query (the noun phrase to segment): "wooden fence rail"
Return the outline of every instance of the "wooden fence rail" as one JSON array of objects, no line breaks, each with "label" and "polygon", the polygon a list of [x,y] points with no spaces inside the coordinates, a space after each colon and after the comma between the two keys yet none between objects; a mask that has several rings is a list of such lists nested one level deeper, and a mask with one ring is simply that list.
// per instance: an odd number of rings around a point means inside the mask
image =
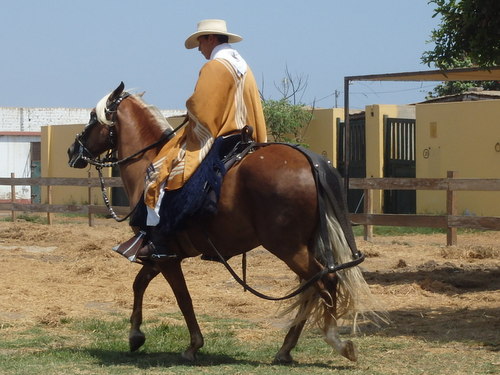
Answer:
[{"label": "wooden fence rail", "polygon": [[[47,213],[48,224],[52,224],[52,213],[70,213],[87,215],[89,220],[89,225],[92,226],[94,222],[94,214],[108,214],[109,212],[106,206],[102,205],[93,205],[92,188],[100,187],[100,181],[98,177],[78,178],[16,178],[12,173],[10,178],[0,178],[0,185],[11,185],[11,202],[0,203],[0,211],[10,211],[14,222],[16,216],[16,212],[40,212]],[[52,186],[74,186],[87,187],[89,203],[86,205],[78,205],[70,204],[66,205],[52,204]],[[15,198],[15,186],[47,186],[47,204],[28,204],[16,203]],[[123,187],[121,177],[109,177],[104,179],[106,187]],[[130,211],[129,207],[120,206],[114,208],[115,213],[119,215],[125,215]]]},{"label": "wooden fence rail", "polygon": [[[462,179],[456,178],[456,172],[449,171],[446,178],[439,179],[435,178],[357,178],[350,179],[350,189],[364,189],[364,214],[351,214],[351,220],[355,223],[364,225],[364,240],[370,240],[373,236],[373,225],[388,226],[402,226],[419,227],[442,228],[447,230],[447,245],[457,245],[457,228],[465,228],[485,230],[500,230],[500,217],[461,216],[457,214],[457,206],[456,191],[500,191],[500,179]],[[419,215],[397,214],[373,214],[373,190],[446,190],[446,215]]]},{"label": "wooden fence rail", "polygon": [[[364,214],[351,214],[351,221],[364,226],[364,236],[366,240],[371,240],[373,236],[373,226],[400,226],[419,227],[442,228],[447,230],[447,245],[453,245],[457,244],[457,228],[467,228],[485,230],[500,230],[500,217],[461,216],[457,214],[456,191],[500,191],[500,179],[462,179],[456,178],[456,172],[448,172],[448,178],[352,178],[349,185],[351,189],[364,189]],[[51,223],[51,213],[73,213],[89,215],[89,225],[93,225],[93,214],[107,214],[109,210],[103,205],[96,205],[92,203],[91,192],[92,188],[100,187],[99,178],[15,178],[12,174],[11,178],[0,178],[0,185],[6,185],[11,186],[12,196],[11,202],[5,203],[0,203],[0,211],[11,211],[14,220],[16,211],[29,212],[47,212],[49,224]],[[445,190],[447,195],[447,211],[445,215],[373,214],[373,190]],[[80,186],[89,188],[89,205],[52,205],[51,186]],[[15,202],[15,187],[20,185],[41,186],[47,186],[47,204],[23,204]],[[122,187],[122,182],[119,177],[109,177],[104,179],[106,187]],[[114,207],[116,214],[123,215],[129,212],[129,207]]]}]

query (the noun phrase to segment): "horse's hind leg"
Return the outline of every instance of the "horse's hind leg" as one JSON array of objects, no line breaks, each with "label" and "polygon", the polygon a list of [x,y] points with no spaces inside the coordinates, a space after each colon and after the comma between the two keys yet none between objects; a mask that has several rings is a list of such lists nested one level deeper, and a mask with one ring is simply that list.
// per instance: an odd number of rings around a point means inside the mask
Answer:
[{"label": "horse's hind leg", "polygon": [[158,275],[159,271],[152,267],[144,265],[137,274],[133,284],[134,301],[132,314],[130,320],[131,326],[129,334],[129,346],[131,351],[136,351],[145,343],[145,335],[140,329],[142,322],[142,310],[144,293],[152,279]]},{"label": "horse's hind leg", "polygon": [[[286,336],[283,344],[276,356],[275,361],[281,363],[289,363],[293,361],[290,351],[295,347],[308,316],[311,313],[310,308],[315,305],[322,304],[316,309],[316,313],[320,315],[314,317],[323,331],[325,341],[337,351],[338,353],[352,361],[357,361],[357,355],[356,350],[352,341],[342,341],[340,338],[335,317],[336,315],[336,302],[337,284],[338,280],[335,275],[329,274],[318,281],[310,288],[302,293],[302,298],[296,320]],[[309,279],[322,270],[323,266],[309,255],[297,253],[293,259],[287,259],[286,262],[292,270],[305,280]]]},{"label": "horse's hind leg", "polygon": [[300,307],[293,325],[290,328],[285,338],[282,346],[278,352],[275,357],[274,362],[280,364],[288,364],[293,363],[293,359],[290,353],[292,349],[294,349],[297,344],[302,331],[307,320],[306,318],[300,319],[303,314],[304,309],[304,305],[301,305]]},{"label": "horse's hind leg", "polygon": [[[302,293],[299,298],[299,305],[297,314],[289,330],[279,351],[275,356],[275,363],[288,364],[294,362],[290,351],[295,348],[298,342],[300,336],[307,321],[311,304],[309,302],[311,298],[315,298],[318,294],[313,285]],[[298,275],[301,280],[308,280],[316,274],[321,271],[322,267],[309,252],[306,246],[303,246],[301,250],[296,252],[294,257],[282,258],[289,267],[293,271]]]},{"label": "horse's hind leg", "polygon": [[344,341],[341,340],[339,335],[336,318],[335,319],[336,311],[336,295],[338,279],[335,275],[327,275],[323,278],[325,289],[320,292],[323,299],[324,307],[322,328],[324,335],[324,340],[340,354],[348,359],[352,361],[357,361],[357,351],[352,341],[348,340]]}]

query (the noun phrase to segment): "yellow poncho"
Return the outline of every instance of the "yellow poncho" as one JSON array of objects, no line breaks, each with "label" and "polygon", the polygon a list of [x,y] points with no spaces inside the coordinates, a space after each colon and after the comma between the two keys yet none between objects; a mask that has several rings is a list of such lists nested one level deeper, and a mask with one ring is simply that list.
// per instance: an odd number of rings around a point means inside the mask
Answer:
[{"label": "yellow poncho", "polygon": [[154,173],[149,176],[146,182],[145,197],[145,204],[152,209],[155,208],[162,189],[169,190],[174,190],[182,187],[200,164],[210,149],[216,137],[227,134],[242,128],[246,125],[251,125],[254,129],[253,138],[259,142],[266,142],[267,134],[259,92],[253,74],[249,68],[244,75],[238,75],[231,64],[226,59],[216,59],[208,62],[202,67],[193,95],[186,102],[189,118],[188,124],[183,128],[164,146],[153,163]]}]

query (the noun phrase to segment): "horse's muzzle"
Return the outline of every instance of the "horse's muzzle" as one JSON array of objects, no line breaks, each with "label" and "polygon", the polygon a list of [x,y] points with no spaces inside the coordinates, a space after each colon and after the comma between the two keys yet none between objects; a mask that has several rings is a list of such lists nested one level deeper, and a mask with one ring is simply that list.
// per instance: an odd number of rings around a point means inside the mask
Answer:
[{"label": "horse's muzzle", "polygon": [[67,151],[69,159],[68,163],[70,167],[75,168],[82,169],[87,167],[88,163],[88,162],[83,159],[83,150],[81,146],[80,146],[78,142],[75,142],[69,147]]}]

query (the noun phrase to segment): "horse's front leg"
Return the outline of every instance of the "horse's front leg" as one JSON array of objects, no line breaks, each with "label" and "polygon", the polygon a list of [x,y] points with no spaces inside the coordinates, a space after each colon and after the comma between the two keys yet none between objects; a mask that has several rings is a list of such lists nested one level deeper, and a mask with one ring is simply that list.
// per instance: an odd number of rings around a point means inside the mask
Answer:
[{"label": "horse's front leg", "polygon": [[190,345],[182,355],[186,359],[190,361],[195,361],[197,351],[203,346],[204,342],[198,322],[195,315],[191,297],[187,287],[181,266],[181,260],[175,259],[158,263],[163,275],[171,286],[180,309],[183,315],[190,334]]},{"label": "horse's front leg", "polygon": [[142,310],[144,294],[149,284],[160,272],[159,270],[145,264],[140,270],[136,276],[133,285],[134,300],[133,309],[130,320],[131,326],[129,334],[129,346],[131,351],[136,351],[145,343],[145,335],[140,329],[142,322]]}]

